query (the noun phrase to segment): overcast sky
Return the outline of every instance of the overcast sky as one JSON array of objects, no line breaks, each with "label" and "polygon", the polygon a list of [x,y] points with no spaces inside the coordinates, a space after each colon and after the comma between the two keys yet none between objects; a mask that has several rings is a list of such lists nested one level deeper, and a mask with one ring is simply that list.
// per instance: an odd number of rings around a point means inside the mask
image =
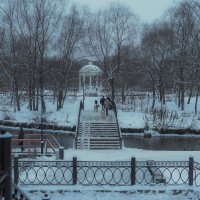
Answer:
[{"label": "overcast sky", "polygon": [[177,2],[180,0],[70,0],[75,3],[84,5],[88,5],[91,10],[91,11],[95,11],[99,9],[100,8],[104,8],[108,6],[111,2],[118,2],[123,4],[129,7],[133,12],[139,16],[142,21],[142,22],[149,23],[150,23],[157,19],[160,19],[163,14],[167,9],[168,8],[172,6]]}]

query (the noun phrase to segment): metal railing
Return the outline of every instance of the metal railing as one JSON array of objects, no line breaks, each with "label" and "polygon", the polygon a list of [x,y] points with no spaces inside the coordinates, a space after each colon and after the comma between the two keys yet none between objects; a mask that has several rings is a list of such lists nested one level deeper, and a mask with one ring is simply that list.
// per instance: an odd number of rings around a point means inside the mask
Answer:
[{"label": "metal railing", "polygon": [[163,183],[171,185],[176,185],[183,184],[194,185],[198,187],[200,186],[200,163],[194,162],[192,157],[187,161],[137,161],[134,157],[129,161],[78,161],[75,156],[72,161],[19,161],[14,164],[15,183],[32,184],[45,184],[53,185],[57,184],[64,185],[80,184],[83,185],[137,185],[156,184]]},{"label": "metal railing", "polygon": [[6,198],[5,197],[5,193],[6,181],[7,173],[5,172],[0,172],[0,199]]},{"label": "metal railing", "polygon": [[12,194],[12,198],[16,200],[31,200],[18,186],[14,183],[12,181],[12,190],[13,190]]},{"label": "metal railing", "polygon": [[118,128],[119,132],[120,146],[121,150],[122,148],[122,137],[121,130],[119,126],[118,117],[116,105],[115,101],[113,101],[113,106],[115,115]]},{"label": "metal railing", "polygon": [[[20,153],[21,154],[25,155],[30,153],[34,153],[37,154],[37,150],[40,149],[40,145],[41,139],[12,139],[12,145],[15,146],[15,148],[13,148],[12,154]],[[48,139],[44,139],[43,142],[44,140],[45,153],[46,155],[55,153],[55,151],[56,151],[54,147]],[[23,145],[19,145],[20,141]],[[19,150],[16,148],[17,147],[19,147]],[[22,149],[20,152],[20,148]]]},{"label": "metal railing", "polygon": [[82,100],[80,102],[78,114],[77,118],[78,118],[76,127],[75,140],[75,149],[77,149],[77,145],[78,135],[79,133],[78,132],[80,120],[80,118],[82,106],[84,106]]}]

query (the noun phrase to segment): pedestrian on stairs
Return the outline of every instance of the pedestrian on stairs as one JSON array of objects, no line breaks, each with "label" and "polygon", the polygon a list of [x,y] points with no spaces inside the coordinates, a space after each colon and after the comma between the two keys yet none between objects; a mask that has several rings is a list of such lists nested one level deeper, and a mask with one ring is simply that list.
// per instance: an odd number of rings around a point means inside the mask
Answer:
[{"label": "pedestrian on stairs", "polygon": [[104,103],[105,99],[103,95],[101,99],[100,98],[100,103],[102,106],[102,111],[104,108]]},{"label": "pedestrian on stairs", "polygon": [[106,116],[108,116],[108,111],[111,107],[112,109],[112,104],[110,99],[111,98],[107,97],[104,102],[104,107],[106,110]]}]

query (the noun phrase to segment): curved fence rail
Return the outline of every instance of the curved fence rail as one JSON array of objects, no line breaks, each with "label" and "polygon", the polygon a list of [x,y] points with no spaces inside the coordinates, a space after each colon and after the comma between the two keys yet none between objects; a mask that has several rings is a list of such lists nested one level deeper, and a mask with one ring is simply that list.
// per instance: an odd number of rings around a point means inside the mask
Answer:
[{"label": "curved fence rail", "polygon": [[194,162],[194,167],[193,174],[194,172],[193,179],[194,185],[198,187],[200,186],[200,163]]},{"label": "curved fence rail", "polygon": [[40,184],[53,185],[57,184],[64,185],[80,184],[85,185],[123,185],[150,184],[155,183],[153,184],[163,183],[172,185],[185,184],[200,186],[200,163],[194,162],[192,158],[188,161],[155,161],[151,160],[143,161],[138,161],[134,158],[131,159],[131,161],[77,161],[77,158],[73,158],[73,161],[43,161],[43,162],[32,160],[34,161],[19,161],[13,165],[14,176],[16,185],[19,182],[25,184]]}]

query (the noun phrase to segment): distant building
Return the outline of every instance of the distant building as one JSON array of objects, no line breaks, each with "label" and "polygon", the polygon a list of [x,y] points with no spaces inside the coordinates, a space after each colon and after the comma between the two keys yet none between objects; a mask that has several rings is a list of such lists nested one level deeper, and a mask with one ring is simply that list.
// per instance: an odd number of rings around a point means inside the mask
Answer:
[{"label": "distant building", "polygon": [[97,66],[92,64],[94,63],[90,62],[89,61],[88,65],[83,66],[80,70],[79,73],[79,89],[80,91],[83,90],[83,86],[84,87],[86,95],[88,95],[97,94],[102,88],[102,81],[103,71]]}]

